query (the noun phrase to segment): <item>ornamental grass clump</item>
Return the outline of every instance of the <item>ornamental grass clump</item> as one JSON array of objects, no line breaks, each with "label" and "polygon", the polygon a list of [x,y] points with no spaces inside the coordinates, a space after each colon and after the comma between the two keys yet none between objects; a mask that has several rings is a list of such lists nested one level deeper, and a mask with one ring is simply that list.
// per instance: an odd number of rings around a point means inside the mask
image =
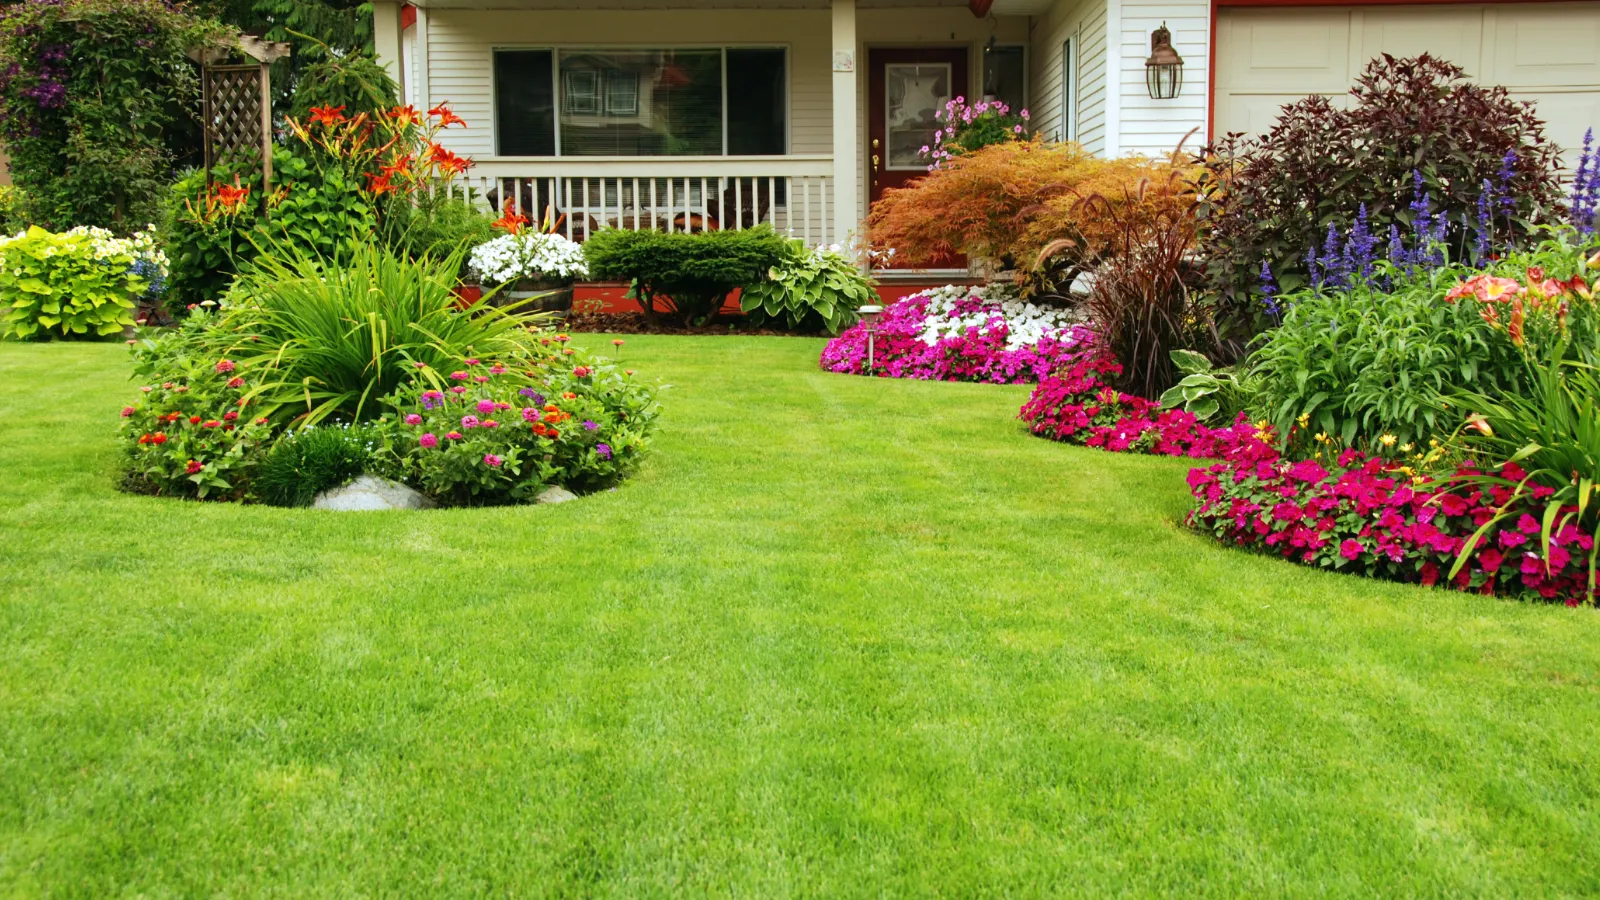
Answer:
[{"label": "ornamental grass clump", "polygon": [[285,433],[264,456],[254,478],[253,487],[260,500],[270,505],[286,507],[308,507],[320,493],[339,487],[364,474],[382,474],[392,478],[398,471],[398,465],[387,445],[387,431],[374,425],[329,424]]},{"label": "ornamental grass clump", "polygon": [[914,294],[888,306],[873,326],[871,366],[868,359],[868,325],[857,324],[826,344],[819,363],[826,371],[882,377],[997,383],[1032,383],[1047,375],[1069,352],[1087,339],[1088,332],[1069,311],[1022,302],[1009,286],[993,285],[976,288],[948,286]]},{"label": "ornamental grass clump", "polygon": [[223,311],[214,337],[260,381],[257,390],[263,415],[304,426],[328,419],[355,422],[376,418],[384,410],[382,399],[411,380],[418,362],[432,371],[452,371],[458,361],[471,355],[534,360],[551,356],[532,330],[547,321],[516,306],[464,309],[455,291],[464,249],[443,258],[410,259],[383,246],[367,244],[352,249],[341,265],[296,250],[262,257],[234,291],[235,301]]}]

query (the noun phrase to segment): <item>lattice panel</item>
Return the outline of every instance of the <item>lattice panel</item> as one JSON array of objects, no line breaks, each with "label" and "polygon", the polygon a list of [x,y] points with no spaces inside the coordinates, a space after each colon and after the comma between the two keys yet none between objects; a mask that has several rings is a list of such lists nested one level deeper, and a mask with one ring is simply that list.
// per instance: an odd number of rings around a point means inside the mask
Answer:
[{"label": "lattice panel", "polygon": [[259,65],[210,67],[206,73],[208,145],[208,166],[260,164],[263,144],[261,74]]}]

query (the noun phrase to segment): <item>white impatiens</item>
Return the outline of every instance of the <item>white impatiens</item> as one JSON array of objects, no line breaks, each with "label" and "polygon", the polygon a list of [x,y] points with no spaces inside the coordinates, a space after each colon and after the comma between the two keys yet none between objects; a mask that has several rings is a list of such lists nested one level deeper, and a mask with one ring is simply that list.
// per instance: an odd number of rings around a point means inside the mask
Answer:
[{"label": "white impatiens", "polygon": [[1009,351],[1036,344],[1043,338],[1056,336],[1081,321],[1069,311],[1036,305],[1019,299],[1014,288],[1005,283],[977,287],[949,285],[922,292],[928,298],[924,328],[918,339],[930,346],[945,338],[956,337],[975,327],[981,336],[989,333],[992,321],[997,315],[1004,319],[1007,329],[1006,347]]},{"label": "white impatiens", "polygon": [[578,244],[559,234],[524,233],[503,235],[474,248],[469,259],[469,270],[485,283],[500,284],[525,280],[543,280],[568,282],[587,277],[588,271],[583,252]]}]

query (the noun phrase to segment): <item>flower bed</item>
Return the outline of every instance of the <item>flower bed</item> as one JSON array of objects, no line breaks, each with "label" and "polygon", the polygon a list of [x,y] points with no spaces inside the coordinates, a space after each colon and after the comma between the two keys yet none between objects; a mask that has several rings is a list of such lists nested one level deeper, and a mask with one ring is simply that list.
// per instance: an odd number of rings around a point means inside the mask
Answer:
[{"label": "flower bed", "polygon": [[834,372],[911,379],[1000,383],[1033,383],[1045,377],[1088,338],[1088,331],[1066,312],[1018,301],[1009,289],[994,285],[978,288],[948,286],[910,295],[888,306],[876,324],[872,365],[869,372],[867,327],[863,322],[845,331],[827,345],[821,355],[821,368]]},{"label": "flower bed", "polygon": [[1092,348],[1072,354],[1055,373],[1041,380],[1019,414],[1034,434],[1060,441],[1077,443],[1110,451],[1251,461],[1276,458],[1272,429],[1249,423],[1243,416],[1224,429],[1207,426],[1193,414],[1181,409],[1161,409],[1157,402],[1117,391],[1109,383],[1122,373],[1120,365],[1104,349]]},{"label": "flower bed", "polygon": [[[1572,607],[1595,597],[1588,583],[1588,563],[1594,540],[1570,524],[1552,530],[1547,548],[1534,506],[1496,519],[1513,499],[1510,485],[1479,483],[1480,473],[1468,466],[1436,481],[1408,475],[1395,463],[1345,450],[1328,467],[1316,459],[1233,461],[1191,470],[1187,479],[1196,504],[1187,521],[1224,541],[1272,553],[1300,563],[1381,578],[1512,596],[1560,600]],[[1449,574],[1466,544],[1485,523],[1489,526],[1471,551],[1468,561],[1452,579]],[[1497,474],[1512,483],[1526,476],[1515,463],[1506,463]],[[1549,488],[1533,488],[1533,499],[1549,496]]]},{"label": "flower bed", "polygon": [[[1187,523],[1222,540],[1305,564],[1374,577],[1517,597],[1537,597],[1576,605],[1596,598],[1588,583],[1588,561],[1595,541],[1565,518],[1576,508],[1564,508],[1544,545],[1541,509],[1532,504],[1553,494],[1550,488],[1534,485],[1524,500],[1513,489],[1527,474],[1515,463],[1506,463],[1491,480],[1469,465],[1432,479],[1415,475],[1401,463],[1346,450],[1329,459],[1288,460],[1279,453],[1271,426],[1251,424],[1243,415],[1227,429],[1207,426],[1189,413],[1116,391],[1108,384],[1121,370],[1108,354],[1094,349],[1076,354],[1061,370],[1041,381],[1019,415],[1037,435],[1107,450],[1223,460],[1189,472],[1188,483],[1196,501]],[[1487,524],[1464,564],[1452,578],[1451,571],[1471,537]]]}]

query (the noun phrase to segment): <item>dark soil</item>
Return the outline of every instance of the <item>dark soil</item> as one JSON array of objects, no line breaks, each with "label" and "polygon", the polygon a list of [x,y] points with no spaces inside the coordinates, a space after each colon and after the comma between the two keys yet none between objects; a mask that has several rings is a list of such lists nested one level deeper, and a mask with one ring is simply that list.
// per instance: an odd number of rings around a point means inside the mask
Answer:
[{"label": "dark soil", "polygon": [[651,320],[640,312],[608,313],[581,313],[576,311],[569,314],[560,328],[568,332],[594,332],[636,334],[708,335],[721,334],[771,336],[829,337],[825,332],[796,332],[768,327],[755,327],[742,317],[719,317],[704,325],[692,326],[671,319]]}]

